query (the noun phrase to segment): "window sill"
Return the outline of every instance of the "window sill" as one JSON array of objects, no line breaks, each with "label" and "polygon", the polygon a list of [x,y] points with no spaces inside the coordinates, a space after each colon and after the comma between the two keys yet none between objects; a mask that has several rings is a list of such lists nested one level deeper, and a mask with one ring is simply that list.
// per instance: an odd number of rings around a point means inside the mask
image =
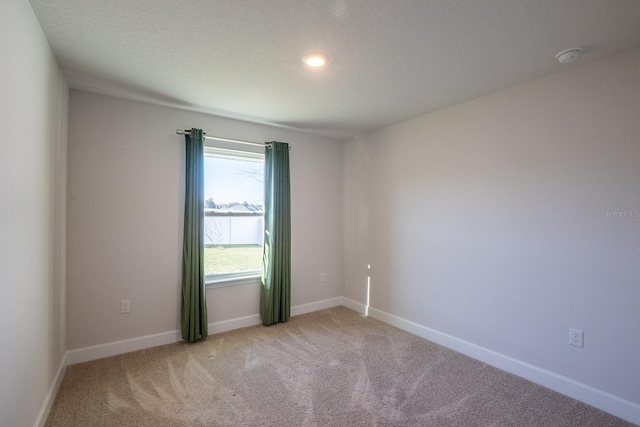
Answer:
[{"label": "window sill", "polygon": [[230,278],[205,278],[206,290],[228,287],[244,285],[253,284],[259,284],[261,281],[261,275],[254,275]]}]

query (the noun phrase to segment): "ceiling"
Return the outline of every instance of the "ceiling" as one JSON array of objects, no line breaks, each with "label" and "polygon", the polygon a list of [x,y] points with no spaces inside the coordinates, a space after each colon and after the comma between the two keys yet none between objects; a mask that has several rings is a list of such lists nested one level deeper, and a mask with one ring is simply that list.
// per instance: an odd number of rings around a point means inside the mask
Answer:
[{"label": "ceiling", "polygon": [[[325,0],[30,0],[66,79],[72,88],[211,113],[226,117],[295,128],[339,139],[350,137],[524,82],[630,48],[640,46],[640,0]],[[310,70],[302,64],[303,55],[319,51],[329,56],[329,62],[323,70]],[[585,52],[575,63],[563,65],[554,59],[558,50],[581,45]]]}]

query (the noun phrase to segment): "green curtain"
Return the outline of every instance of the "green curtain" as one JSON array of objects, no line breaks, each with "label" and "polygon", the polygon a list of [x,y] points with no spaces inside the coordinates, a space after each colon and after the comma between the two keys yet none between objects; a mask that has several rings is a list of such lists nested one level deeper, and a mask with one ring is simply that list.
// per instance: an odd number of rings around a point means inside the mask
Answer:
[{"label": "green curtain", "polygon": [[271,148],[267,148],[265,152],[265,208],[264,219],[265,223],[262,279],[261,284],[261,318],[264,325],[269,325],[280,322],[286,322],[290,317],[291,293],[291,237],[289,145],[285,143],[271,142]]},{"label": "green curtain", "polygon": [[204,135],[202,129],[192,129],[190,135],[185,135],[186,143],[186,167],[184,224],[182,282],[181,319],[181,329],[183,341],[194,342],[207,337],[208,331],[207,310],[204,277],[204,152]]}]

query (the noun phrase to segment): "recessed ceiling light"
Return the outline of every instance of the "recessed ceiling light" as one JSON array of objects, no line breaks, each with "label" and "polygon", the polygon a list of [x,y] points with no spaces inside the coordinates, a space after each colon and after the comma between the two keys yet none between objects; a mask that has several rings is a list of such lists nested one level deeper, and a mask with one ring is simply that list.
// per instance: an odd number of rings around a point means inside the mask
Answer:
[{"label": "recessed ceiling light", "polygon": [[323,66],[327,63],[328,59],[329,58],[325,55],[320,53],[315,53],[304,56],[303,61],[307,66],[314,68],[318,68]]}]

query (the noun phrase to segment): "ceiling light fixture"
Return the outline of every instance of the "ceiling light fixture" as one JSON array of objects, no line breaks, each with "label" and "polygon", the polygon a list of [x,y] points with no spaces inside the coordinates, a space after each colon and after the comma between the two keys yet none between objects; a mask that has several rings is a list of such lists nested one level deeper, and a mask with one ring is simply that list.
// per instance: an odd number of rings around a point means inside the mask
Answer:
[{"label": "ceiling light fixture", "polygon": [[315,53],[304,56],[303,61],[307,66],[314,68],[318,68],[324,66],[328,62],[328,58],[326,55],[319,53]]},{"label": "ceiling light fixture", "polygon": [[572,62],[576,60],[580,55],[582,51],[582,47],[574,47],[572,48],[566,49],[556,54],[556,59],[562,64],[567,64]]}]

